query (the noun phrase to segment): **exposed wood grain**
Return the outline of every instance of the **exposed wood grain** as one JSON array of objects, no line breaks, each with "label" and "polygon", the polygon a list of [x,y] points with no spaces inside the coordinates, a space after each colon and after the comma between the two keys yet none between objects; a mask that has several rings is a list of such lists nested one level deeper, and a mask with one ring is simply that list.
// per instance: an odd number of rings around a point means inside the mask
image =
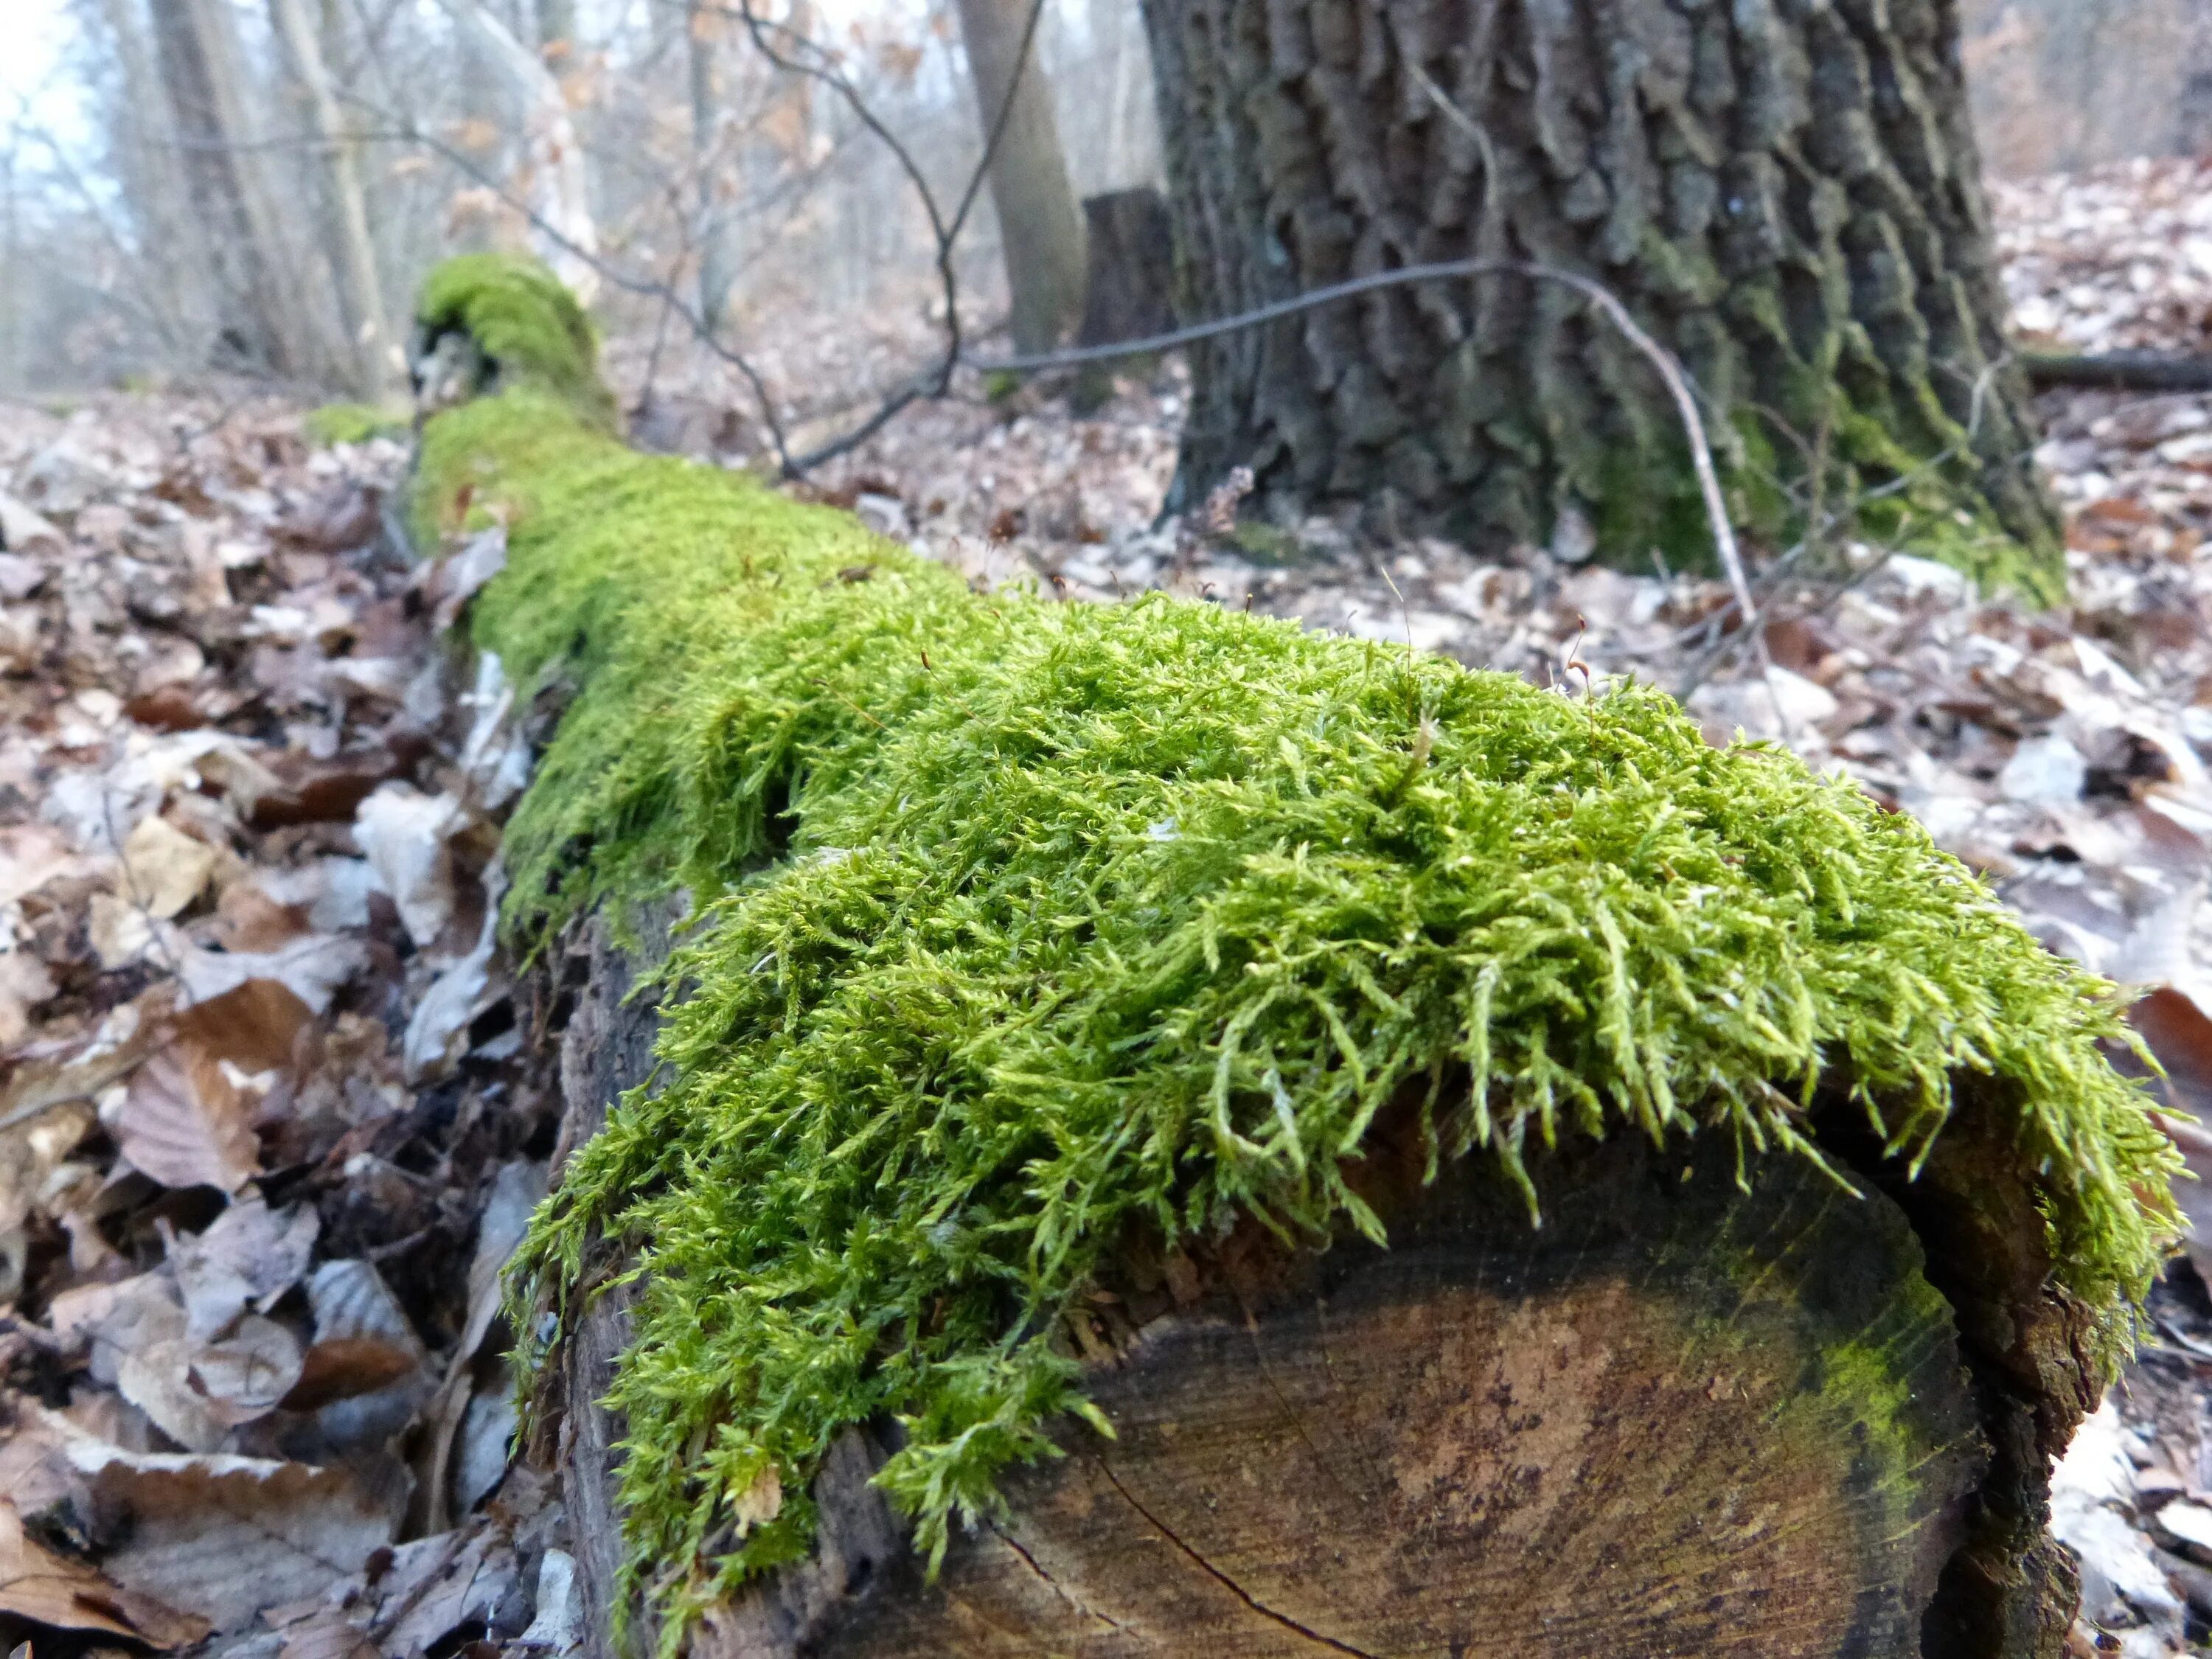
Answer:
[{"label": "exposed wood grain", "polygon": [[[931,1585],[869,1477],[888,1453],[887,1431],[847,1435],[814,1486],[823,1519],[815,1559],[714,1608],[690,1638],[698,1659],[1187,1655],[1229,1659],[1302,1656],[1917,1656],[1924,1613],[1968,1535],[1988,1453],[1949,1306],[1926,1283],[1917,1236],[1891,1198],[1847,1194],[1806,1166],[1758,1160],[1748,1194],[1737,1189],[1733,1147],[1713,1143],[1684,1161],[1627,1140],[1540,1164],[1546,1225],[1532,1231],[1516,1194],[1471,1171],[1395,1206],[1391,1251],[1356,1243],[1291,1258],[1247,1229],[1191,1262],[1132,1249],[1130,1278],[1097,1305],[1090,1386],[1119,1437],[1065,1430],[1063,1458],[1014,1477],[1005,1520],[957,1539]],[[649,1075],[657,1012],[600,926],[562,1045],[568,1146],[598,1128],[610,1098]],[[612,1487],[621,1423],[589,1407],[566,1412],[558,1441],[594,1656],[609,1655],[621,1546]],[[562,1352],[557,1388],[568,1403],[598,1400],[629,1335],[625,1299],[599,1295]],[[647,1651],[655,1632],[641,1617],[630,1648]]]}]

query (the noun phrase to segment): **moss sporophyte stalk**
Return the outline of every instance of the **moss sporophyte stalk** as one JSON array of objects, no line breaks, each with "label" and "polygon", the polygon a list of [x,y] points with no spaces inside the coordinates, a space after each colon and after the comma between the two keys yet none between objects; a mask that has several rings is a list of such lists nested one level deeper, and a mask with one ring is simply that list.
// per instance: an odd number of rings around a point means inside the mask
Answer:
[{"label": "moss sporophyte stalk", "polygon": [[[633,1263],[634,1335],[608,1400],[628,1424],[621,1479],[631,1577],[674,1643],[697,1607],[810,1546],[811,1475],[842,1430],[889,1416],[905,1433],[878,1480],[934,1556],[955,1519],[989,1513],[1001,1471],[1052,1452],[1054,1420],[1086,1409],[1079,1368],[1054,1344],[1055,1322],[1134,1228],[1182,1241],[1254,1213],[1292,1238],[1382,1229],[1346,1178],[1384,1103],[1417,1096],[1438,1173],[1469,1157],[1516,1172],[1532,1144],[1618,1133],[1731,1136],[1746,1157],[1814,1158],[1810,1103],[1842,1091],[1905,1159],[1942,1131],[1961,1073],[1999,1079],[2022,1167],[2039,1182],[2058,1275],[2118,1352],[2172,1227],[2167,1145],[2099,1045],[2124,1036],[2113,989],[2047,952],[1914,823],[1765,745],[1711,749],[1668,696],[1633,684],[1575,699],[1438,659],[1154,594],[1118,607],[985,596],[836,512],[793,502],[741,476],[630,452],[604,431],[588,343],[548,285],[504,283],[500,326],[534,343],[489,397],[428,423],[411,509],[427,545],[463,502],[508,521],[508,565],[476,603],[472,635],[523,687],[561,686],[566,709],[507,832],[509,936],[526,951],[584,913],[687,890],[693,918],[664,970],[660,1070],[568,1164],[513,1269],[520,1330],[547,1308],[573,1322],[586,1248],[611,1239]],[[453,266],[432,279],[433,319],[472,319],[492,301]]]}]

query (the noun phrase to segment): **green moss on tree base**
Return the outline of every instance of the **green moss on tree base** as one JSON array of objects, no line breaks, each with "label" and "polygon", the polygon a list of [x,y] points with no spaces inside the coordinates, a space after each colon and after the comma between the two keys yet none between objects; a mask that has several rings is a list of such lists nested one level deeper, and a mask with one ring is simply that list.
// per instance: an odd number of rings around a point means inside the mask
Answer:
[{"label": "green moss on tree base", "polygon": [[2063,1284],[2099,1313],[2109,1358],[2171,1232],[2167,1145],[2098,1046],[2124,1035],[2112,989],[2045,951],[1915,824],[1769,747],[1710,748],[1666,696],[1635,685],[1577,700],[1447,662],[1156,595],[1117,608],[984,596],[835,512],[792,503],[741,476],[628,452],[544,391],[522,390],[440,415],[427,428],[413,510],[426,533],[450,520],[461,488],[509,520],[508,565],[477,603],[474,635],[526,688],[562,681],[571,700],[507,832],[510,927],[528,942],[592,907],[688,887],[696,918],[659,981],[670,999],[658,1087],[629,1094],[566,1170],[517,1261],[518,1304],[569,1317],[587,1249],[611,1237],[635,1258],[635,1337],[609,1401],[628,1423],[622,1484],[633,1578],[678,1640],[690,1613],[810,1543],[811,1474],[843,1428],[890,1413],[907,1435],[878,1480],[937,1551],[954,1516],[989,1511],[1001,1470],[1052,1452],[1047,1426],[1085,1401],[1054,1326],[1133,1225],[1183,1239],[1256,1212],[1291,1238],[1380,1228],[1345,1177],[1384,1103],[1415,1091],[1437,1169],[1472,1156],[1516,1172],[1529,1143],[1615,1133],[1729,1136],[1743,1156],[1818,1158],[1809,1115],[1816,1091],[1844,1091],[1906,1158],[1942,1130],[1961,1072],[2004,1079],[2021,1169],[2040,1182]]}]

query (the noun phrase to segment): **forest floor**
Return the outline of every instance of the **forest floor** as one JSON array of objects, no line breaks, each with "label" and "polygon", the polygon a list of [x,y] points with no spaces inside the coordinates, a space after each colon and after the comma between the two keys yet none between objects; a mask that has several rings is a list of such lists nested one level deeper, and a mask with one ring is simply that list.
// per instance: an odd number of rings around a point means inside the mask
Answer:
[{"label": "forest floor", "polygon": [[[513,1426],[496,1276],[545,1180],[558,1106],[488,921],[497,900],[496,822],[522,776],[507,688],[471,674],[440,632],[501,559],[495,535],[437,568],[408,563],[386,519],[406,456],[397,441],[318,447],[295,410],[264,398],[114,395],[67,409],[0,404],[0,1650],[212,1647],[256,1659],[452,1659],[572,1645],[575,1605],[557,1495],[507,1456]],[[2050,612],[1979,599],[1946,568],[1851,544],[1759,578],[1769,665],[1718,634],[1719,584],[1666,573],[1621,574],[1538,549],[1488,565],[1438,543],[1356,544],[1324,523],[1300,532],[1326,557],[1269,565],[1195,524],[1159,523],[1184,387],[1168,365],[1079,417],[1049,386],[921,406],[805,487],[976,576],[1101,601],[1155,586],[1557,682],[1632,674],[1680,690],[1717,742],[1743,731],[1855,778],[1974,866],[2050,945],[2151,994],[2139,1016],[2180,1107],[2212,1107],[2212,397],[2045,398],[2044,460],[2069,513],[2073,602]],[[2057,1522],[2086,1565],[2081,1652],[2174,1655],[2212,1629],[2212,1294],[2188,1261],[2159,1290],[2152,1343],[2062,1471]],[[2162,164],[2000,191],[2008,276],[2025,331],[2070,346],[2212,349],[2212,176]],[[683,355],[619,341],[611,356],[643,441],[737,463],[757,447],[742,403]],[[790,414],[818,435],[927,349],[919,326],[862,340],[805,329],[771,376],[819,399]],[[2194,1161],[2212,1173],[2212,1137],[2180,1127]]]}]

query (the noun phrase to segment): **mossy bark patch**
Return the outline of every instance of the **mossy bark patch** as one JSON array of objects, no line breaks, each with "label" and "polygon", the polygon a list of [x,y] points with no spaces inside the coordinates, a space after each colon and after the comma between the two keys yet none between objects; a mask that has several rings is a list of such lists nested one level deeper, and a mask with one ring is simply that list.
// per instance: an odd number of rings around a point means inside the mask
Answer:
[{"label": "mossy bark patch", "polygon": [[[1601,282],[1698,382],[1739,530],[1778,550],[1856,501],[1843,532],[1946,560],[1985,583],[2055,602],[2066,579],[2058,519],[2035,477],[2027,386],[2011,358],[1951,4],[1684,4],[1681,0],[1562,0],[1510,8],[1419,0],[1379,8],[1311,0],[1150,0],[1147,5],[1186,315],[1224,317],[1356,276],[1472,256],[1535,261]],[[1486,549],[1547,540],[1570,512],[1595,527],[1598,556],[1630,569],[1710,568],[1711,544],[1678,419],[1650,365],[1584,298],[1555,283],[1492,277],[1401,288],[1198,344],[1179,487],[1192,504],[1236,465],[1256,472],[1255,506],[1281,517],[1348,503],[1396,532],[1432,530]]]},{"label": "mossy bark patch", "polygon": [[1633,1133],[1659,1144],[1718,1136],[1737,1158],[1814,1159],[1810,1103],[1844,1097],[1905,1158],[1942,1131],[1961,1072],[2002,1079],[2010,1145],[2046,1212],[2057,1276],[2116,1350],[2171,1225],[2166,1144],[2098,1047],[2123,1036],[2112,989],[2046,952],[1915,824],[1771,748],[1711,749],[1665,696],[1632,685],[1589,699],[1159,595],[1115,608],[980,595],[838,514],[792,504],[744,478],[628,451],[528,390],[454,410],[428,425],[414,510],[423,528],[447,521],[459,493],[508,519],[508,568],[478,599],[474,632],[527,688],[558,685],[568,705],[508,833],[510,926],[526,943],[587,908],[688,887],[696,917],[660,980],[672,1001],[657,1087],[631,1093],[569,1165],[520,1259],[519,1297],[568,1316],[586,1249],[607,1238],[634,1256],[635,1336],[609,1401],[629,1425],[622,1486],[636,1584],[684,1630],[686,1614],[809,1546],[811,1474],[848,1425],[896,1416],[905,1442],[877,1477],[935,1551],[956,1516],[988,1513],[1009,1466],[1055,1453],[1049,1427],[1086,1403],[1060,1321],[1134,1228],[1191,1239],[1255,1214],[1291,1239],[1382,1230],[1349,1176],[1384,1105],[1412,1097],[1432,1167],[1470,1157],[1513,1179],[1537,1145]]}]

